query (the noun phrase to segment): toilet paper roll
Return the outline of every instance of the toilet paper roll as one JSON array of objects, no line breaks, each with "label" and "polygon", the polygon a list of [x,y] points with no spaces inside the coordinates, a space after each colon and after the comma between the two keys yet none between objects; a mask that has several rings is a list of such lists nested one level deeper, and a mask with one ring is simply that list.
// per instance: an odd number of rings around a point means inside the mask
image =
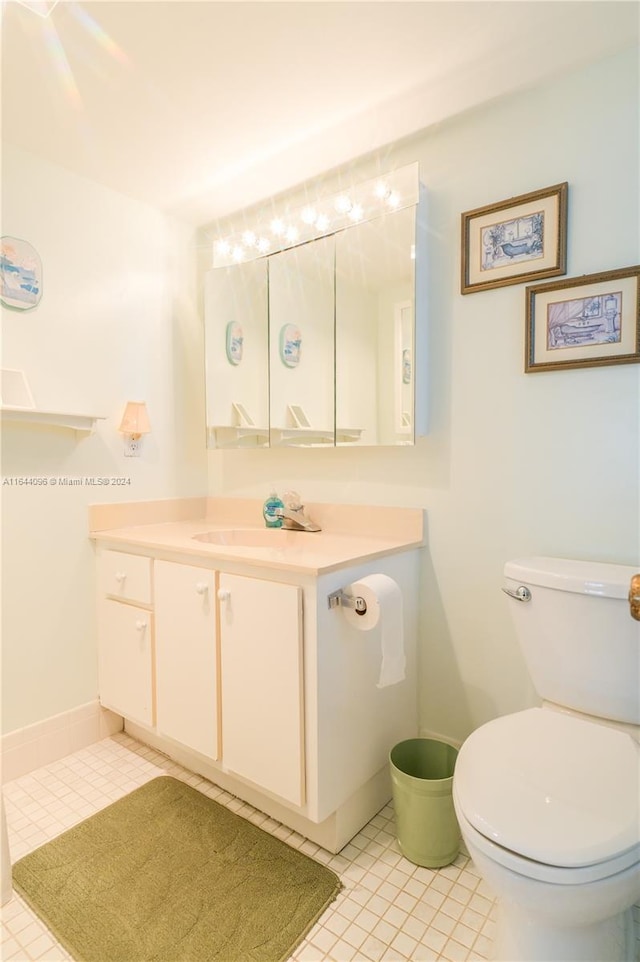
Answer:
[{"label": "toilet paper roll", "polygon": [[361,631],[368,631],[380,625],[381,647],[381,669],[377,687],[381,688],[396,684],[405,679],[406,660],[404,651],[402,594],[399,585],[391,578],[383,574],[373,574],[351,584],[345,589],[345,593],[357,597],[362,597],[366,603],[366,611],[363,615],[351,608],[343,607],[344,616],[353,627]]}]

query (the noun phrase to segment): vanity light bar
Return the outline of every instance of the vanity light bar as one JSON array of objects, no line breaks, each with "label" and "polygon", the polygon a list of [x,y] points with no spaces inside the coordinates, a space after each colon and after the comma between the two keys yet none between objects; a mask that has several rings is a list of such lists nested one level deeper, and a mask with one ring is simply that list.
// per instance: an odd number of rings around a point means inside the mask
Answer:
[{"label": "vanity light bar", "polygon": [[320,198],[315,201],[274,216],[268,221],[260,221],[253,227],[216,239],[213,246],[213,267],[226,267],[282,251],[321,237],[333,234],[359,223],[367,221],[386,213],[417,204],[419,192],[419,173],[417,162],[355,185],[336,194]]}]

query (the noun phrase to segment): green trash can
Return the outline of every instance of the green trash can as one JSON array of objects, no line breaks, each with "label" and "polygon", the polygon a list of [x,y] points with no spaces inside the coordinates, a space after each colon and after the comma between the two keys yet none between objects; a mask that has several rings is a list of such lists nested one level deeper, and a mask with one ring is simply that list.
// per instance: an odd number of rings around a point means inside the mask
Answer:
[{"label": "green trash can", "polygon": [[398,843],[402,854],[413,863],[432,868],[447,865],[455,859],[459,851],[460,835],[452,797],[453,776],[458,750],[444,742],[427,738],[412,738],[399,743],[390,752],[390,764]]}]

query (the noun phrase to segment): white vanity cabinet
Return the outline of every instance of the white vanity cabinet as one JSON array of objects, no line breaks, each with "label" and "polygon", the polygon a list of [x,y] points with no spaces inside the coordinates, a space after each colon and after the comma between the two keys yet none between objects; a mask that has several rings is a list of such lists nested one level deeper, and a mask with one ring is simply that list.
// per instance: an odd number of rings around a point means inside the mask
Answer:
[{"label": "white vanity cabinet", "polygon": [[302,589],[294,585],[271,582],[250,577],[222,574],[219,580],[222,718],[222,755],[226,771],[240,776],[298,807],[305,801],[302,602]]},{"label": "white vanity cabinet", "polygon": [[98,604],[99,681],[100,700],[104,707],[147,725],[152,725],[154,720],[153,691],[153,616],[151,608],[151,559],[114,551],[104,551],[99,557],[98,580],[99,587]]},{"label": "white vanity cabinet", "polygon": [[[422,513],[415,509],[383,509],[372,522],[372,509],[349,506],[331,508],[347,526],[356,522],[365,535],[318,534],[284,532],[277,546],[263,528],[234,528],[235,516],[202,539],[208,521],[164,523],[98,530],[100,701],[124,716],[126,732],[330,851],[338,852],[391,798],[388,755],[395,743],[417,735],[416,648],[420,586],[419,547],[422,536]],[[379,687],[384,651],[382,630],[392,609],[369,628],[352,620],[334,600],[369,575],[386,575],[402,593],[402,630],[394,633],[404,646],[406,678],[392,685]],[[251,518],[262,508],[251,501]]]},{"label": "white vanity cabinet", "polygon": [[218,572],[214,569],[106,550],[99,554],[98,604],[99,626],[99,688],[101,704],[210,760],[222,762],[223,770],[297,807],[305,801],[302,588],[291,584]]},{"label": "white vanity cabinet", "polygon": [[216,618],[215,572],[208,569],[158,560],[153,567],[155,607],[156,691],[156,725],[158,732],[179,742],[215,760],[219,758],[219,709],[218,656]]}]

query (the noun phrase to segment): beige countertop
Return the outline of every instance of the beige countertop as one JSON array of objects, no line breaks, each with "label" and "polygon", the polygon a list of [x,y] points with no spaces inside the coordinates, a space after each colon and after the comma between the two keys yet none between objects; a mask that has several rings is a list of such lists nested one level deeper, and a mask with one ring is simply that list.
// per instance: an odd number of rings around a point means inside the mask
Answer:
[{"label": "beige countertop", "polygon": [[[202,560],[242,563],[254,567],[272,568],[318,575],[424,545],[422,509],[318,504],[307,505],[307,513],[323,528],[319,533],[266,528],[261,516],[262,502],[245,499],[195,499],[90,506],[90,536],[97,542],[119,550],[133,549],[160,555],[170,553]],[[196,535],[210,536],[214,541],[198,540]]]}]

